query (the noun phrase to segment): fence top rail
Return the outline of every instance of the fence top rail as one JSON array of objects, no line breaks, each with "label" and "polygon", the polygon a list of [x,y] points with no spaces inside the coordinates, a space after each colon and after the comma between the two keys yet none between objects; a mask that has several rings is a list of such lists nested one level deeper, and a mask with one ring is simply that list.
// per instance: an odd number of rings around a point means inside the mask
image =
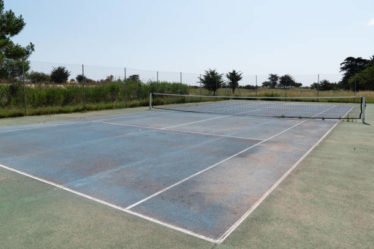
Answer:
[{"label": "fence top rail", "polygon": [[259,99],[261,100],[266,99],[270,100],[275,99],[273,100],[285,99],[283,100],[292,99],[290,100],[299,99],[362,99],[365,97],[361,96],[316,96],[312,97],[308,96],[302,97],[287,97],[283,96],[275,97],[271,97],[263,96],[265,97],[257,96],[246,96],[248,97],[242,96],[223,96],[205,95],[181,94],[161,93],[151,93],[152,95],[157,96],[164,96],[185,97],[191,97],[212,98],[218,98],[239,99]]}]

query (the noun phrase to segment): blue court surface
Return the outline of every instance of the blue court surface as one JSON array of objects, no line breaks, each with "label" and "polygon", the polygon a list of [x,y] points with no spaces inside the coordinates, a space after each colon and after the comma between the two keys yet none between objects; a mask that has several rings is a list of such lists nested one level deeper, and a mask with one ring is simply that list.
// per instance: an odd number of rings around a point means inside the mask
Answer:
[{"label": "blue court surface", "polygon": [[332,120],[293,119],[226,115],[158,110],[135,113],[40,124],[5,127],[0,128],[0,163],[3,167],[45,182],[148,220],[212,242],[220,243],[231,233],[321,140],[339,121]]}]

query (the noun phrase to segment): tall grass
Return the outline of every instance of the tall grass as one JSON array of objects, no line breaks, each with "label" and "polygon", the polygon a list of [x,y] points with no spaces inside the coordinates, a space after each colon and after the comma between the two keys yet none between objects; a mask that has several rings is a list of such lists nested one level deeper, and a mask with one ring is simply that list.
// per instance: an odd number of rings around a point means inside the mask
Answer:
[{"label": "tall grass", "polygon": [[[217,95],[226,96],[249,96],[272,97],[316,97],[320,96],[325,97],[348,96],[365,96],[368,103],[374,103],[374,91],[360,91],[355,93],[354,91],[339,90],[319,91],[312,89],[300,88],[282,89],[278,89],[258,88],[257,91],[253,89],[247,89],[241,88],[236,90],[234,94],[232,93],[231,89],[226,88],[222,88],[217,91]],[[190,88],[190,94],[212,95],[212,93],[205,89],[195,88]]]},{"label": "tall grass", "polygon": [[[176,93],[181,94],[187,94],[189,89],[187,85],[178,83],[156,82],[145,83],[132,81],[126,81],[126,83],[120,82],[116,82],[84,87],[78,85],[68,86],[49,86],[42,85],[31,87],[26,87],[26,104],[29,115],[75,112],[79,111],[108,109],[141,106],[147,105],[150,92]],[[18,83],[13,84],[0,84],[0,117],[24,116],[24,93],[23,86]]]},{"label": "tall grass", "polygon": [[[27,115],[33,115],[77,112],[91,110],[96,110],[143,106],[148,105],[149,92],[211,95],[212,93],[206,90],[178,83],[158,82],[153,82],[145,83],[133,81],[126,81],[126,83],[120,82],[105,83],[97,85],[88,85],[83,88],[81,85],[29,85],[26,90]],[[330,91],[320,91],[302,88],[282,89],[272,89],[258,88],[257,90],[251,89],[237,89],[234,95],[229,88],[222,88],[217,91],[217,95],[253,96],[276,97],[289,96],[287,97],[340,96],[367,96],[367,103],[374,103],[374,91],[362,91],[355,93],[351,91],[336,90]],[[23,86],[19,83],[12,84],[0,84],[0,117],[7,117],[22,116],[26,114],[24,110],[24,97]]]}]

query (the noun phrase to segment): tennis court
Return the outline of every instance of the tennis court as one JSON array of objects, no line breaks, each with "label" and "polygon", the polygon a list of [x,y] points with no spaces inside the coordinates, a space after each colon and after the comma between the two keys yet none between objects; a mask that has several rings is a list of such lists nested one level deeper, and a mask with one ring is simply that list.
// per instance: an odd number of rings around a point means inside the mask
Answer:
[{"label": "tennis court", "polygon": [[[179,104],[167,105],[162,108],[174,110],[156,110],[126,114],[40,124],[5,127],[0,128],[0,163],[2,167],[28,176],[109,206],[190,235],[216,243],[222,242],[300,162],[339,122],[334,116],[344,117],[358,108],[351,104],[321,103],[312,104],[296,103],[288,104],[298,110],[298,116],[307,116],[322,119],[286,118],[278,110],[281,103],[266,104],[266,108],[259,109],[264,103],[247,104],[244,108],[241,99],[239,103],[241,109],[236,113],[238,105],[224,101],[199,105]],[[265,109],[278,114],[284,118],[257,114],[266,113]],[[224,112],[209,110],[225,110]]]}]

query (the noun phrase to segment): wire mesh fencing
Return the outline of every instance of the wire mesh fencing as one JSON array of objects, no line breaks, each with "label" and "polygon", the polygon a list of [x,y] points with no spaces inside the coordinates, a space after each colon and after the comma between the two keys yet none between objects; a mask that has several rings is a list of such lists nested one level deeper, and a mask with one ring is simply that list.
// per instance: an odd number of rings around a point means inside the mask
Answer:
[{"label": "wire mesh fencing", "polygon": [[[173,72],[153,70],[145,70],[128,67],[115,67],[62,63],[31,61],[29,70],[14,77],[0,79],[0,117],[40,114],[56,113],[140,106],[147,106],[149,93],[154,92],[163,93],[213,95],[212,91],[205,89],[199,79],[204,73]],[[304,75],[298,74],[290,75],[294,82],[301,83],[303,87],[283,87],[269,88],[266,84],[269,80],[269,74],[249,74],[243,73],[237,89],[231,89],[226,78],[226,73],[222,73],[223,83],[215,94],[222,95],[263,96],[323,96],[327,94],[317,88],[311,89],[307,86],[318,84],[325,79],[331,82],[338,82],[342,76],[338,74],[314,74]],[[352,95],[352,93],[335,92],[331,95]]]}]

